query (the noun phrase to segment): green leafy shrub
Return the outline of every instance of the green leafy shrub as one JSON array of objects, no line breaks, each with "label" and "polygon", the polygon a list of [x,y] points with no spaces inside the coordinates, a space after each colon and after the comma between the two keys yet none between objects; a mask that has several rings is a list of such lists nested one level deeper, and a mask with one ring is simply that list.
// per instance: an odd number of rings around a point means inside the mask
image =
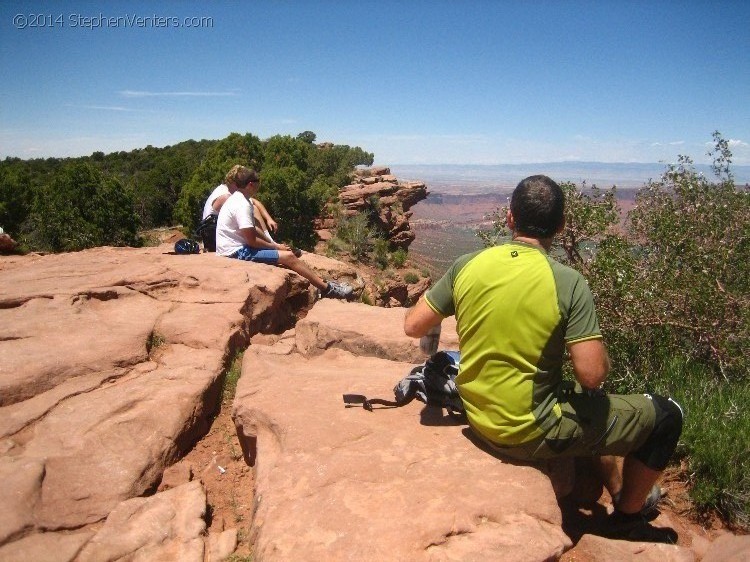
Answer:
[{"label": "green leafy shrub", "polygon": [[322,207],[325,201],[320,198],[318,193],[312,190],[305,173],[295,166],[279,168],[272,166],[263,170],[261,174],[261,191],[257,194],[279,225],[277,239],[291,241],[294,245],[307,249],[311,249],[317,240],[313,226],[314,219],[319,216]]},{"label": "green leafy shrub", "polygon": [[389,260],[389,245],[388,241],[382,238],[377,238],[374,243],[373,252],[373,261],[379,269],[384,270],[388,266]]},{"label": "green leafy shrub", "polygon": [[361,213],[350,217],[345,217],[340,220],[337,227],[336,232],[337,237],[345,243],[348,250],[353,259],[358,260],[364,260],[372,247],[376,238],[376,234],[373,228],[369,224],[367,216]]},{"label": "green leafy shrub", "polygon": [[174,209],[174,219],[177,224],[182,224],[187,233],[193,232],[200,222],[204,203],[206,199],[213,189],[224,181],[224,177],[234,164],[240,164],[260,171],[263,161],[263,148],[259,138],[251,134],[241,135],[237,133],[232,133],[211,148],[188,182],[182,189]]},{"label": "green leafy shrub", "polygon": [[418,282],[419,281],[419,277],[416,273],[412,272],[407,272],[404,276],[404,281],[408,284],[414,284]]},{"label": "green leafy shrub", "polygon": [[21,226],[30,213],[33,202],[33,187],[38,180],[34,178],[26,163],[18,159],[7,159],[0,168],[0,225],[9,233],[16,237],[20,234]]},{"label": "green leafy shrub", "polygon": [[41,187],[36,196],[24,240],[32,247],[58,251],[70,251],[105,245],[122,246],[140,245],[137,233],[139,222],[133,208],[132,196],[117,180],[106,177],[94,166],[84,163],[74,163],[63,168],[55,174],[50,184]]},{"label": "green leafy shrub", "polygon": [[678,455],[687,458],[689,467],[688,481],[691,485],[691,495],[698,510],[717,509],[729,523],[742,528],[750,528],[750,441],[746,438],[750,430],[750,411],[746,406],[750,401],[750,380],[730,381],[715,377],[707,366],[682,358],[664,357],[658,372],[657,385],[667,389],[683,408],[686,413]]},{"label": "green leafy shrub", "polygon": [[405,264],[408,257],[407,249],[399,248],[391,254],[391,261],[395,268],[402,268]]},{"label": "green leafy shrub", "polygon": [[244,350],[236,352],[229,362],[229,365],[225,372],[222,390],[222,400],[224,404],[229,404],[234,398],[236,392],[236,388],[242,373],[242,365],[244,354]]}]

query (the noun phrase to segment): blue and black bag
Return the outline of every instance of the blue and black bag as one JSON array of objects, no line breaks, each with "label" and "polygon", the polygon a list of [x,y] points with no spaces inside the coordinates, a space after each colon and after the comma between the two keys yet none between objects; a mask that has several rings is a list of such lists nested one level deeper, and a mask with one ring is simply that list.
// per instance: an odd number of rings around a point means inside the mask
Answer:
[{"label": "blue and black bag", "polygon": [[175,243],[174,250],[176,254],[200,254],[200,248],[199,244],[195,241],[191,239],[184,238],[179,240]]},{"label": "blue and black bag", "polygon": [[395,400],[388,400],[377,398],[367,398],[363,395],[353,394],[344,394],[343,398],[346,408],[360,405],[369,411],[373,411],[373,405],[379,405],[387,407],[400,407],[409,403],[415,398],[428,405],[444,408],[451,414],[464,415],[464,408],[455,383],[455,378],[458,373],[460,360],[460,353],[456,351],[439,351],[427,359],[424,364],[413,368],[409,374],[394,387]]}]

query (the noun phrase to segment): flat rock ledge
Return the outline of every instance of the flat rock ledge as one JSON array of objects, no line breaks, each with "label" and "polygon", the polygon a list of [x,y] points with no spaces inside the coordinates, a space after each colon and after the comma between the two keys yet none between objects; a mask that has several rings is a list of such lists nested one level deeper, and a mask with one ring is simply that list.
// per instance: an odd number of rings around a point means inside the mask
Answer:
[{"label": "flat rock ledge", "polygon": [[[255,471],[255,505],[251,529],[255,560],[554,560],[704,560],[714,562],[748,559],[750,537],[725,536],[698,551],[636,543],[617,544],[587,535],[571,550],[550,478],[536,468],[503,462],[474,445],[464,424],[418,402],[396,409],[345,408],[340,395],[351,392],[390,398],[394,384],[423,359],[415,342],[402,335],[403,310],[324,300],[314,304],[314,293],[302,278],[283,269],[228,260],[213,255],[175,256],[168,245],[141,249],[103,248],[68,254],[0,257],[0,562],[219,561],[228,558],[237,543],[237,528],[206,536],[206,492],[201,482],[163,473],[203,435],[218,407],[222,373],[233,352],[252,342],[245,355],[233,413],[245,457]],[[357,282],[356,270],[328,259],[307,255],[302,258],[326,276]],[[441,341],[444,349],[457,348],[456,328],[446,323]],[[275,336],[294,321],[295,313],[313,307],[295,328]]]},{"label": "flat rock ledge", "polygon": [[[617,541],[586,534],[575,547],[563,530],[563,517],[556,497],[573,489],[572,466],[536,467],[501,460],[476,444],[466,424],[417,401],[400,408],[377,407],[371,413],[360,407],[345,408],[341,394],[350,393],[393,399],[393,386],[423,359],[416,342],[403,335],[404,309],[387,309],[325,300],[319,302],[295,328],[279,336],[254,336],[245,355],[232,413],[247,463],[254,467],[255,503],[250,532],[254,542],[254,561],[453,560],[543,561],[560,559],[581,562],[634,560],[668,562],[737,560],[746,555],[750,537],[729,537],[713,543],[694,541],[693,547]],[[443,326],[441,349],[458,349],[455,325],[450,318]],[[654,523],[670,525],[665,515]]]},{"label": "flat rock ledge", "polygon": [[[231,553],[232,536],[205,537],[205,492],[198,481],[153,496],[165,469],[187,452],[205,432],[218,409],[224,368],[235,349],[245,347],[254,332],[281,330],[292,324],[296,312],[311,307],[315,296],[304,279],[284,269],[226,259],[213,254],[173,255],[171,244],[152,248],[100,248],[69,254],[0,257],[0,519],[0,561],[192,560],[221,559],[216,553]],[[330,259],[323,264],[327,273],[336,268]],[[340,263],[342,274],[352,273]]]},{"label": "flat rock ledge", "polygon": [[[414,341],[402,335],[403,310],[321,301],[296,327],[293,347],[286,336],[274,345],[251,345],[245,355],[233,413],[247,459],[255,468],[256,502],[253,526],[256,560],[501,560],[532,561],[557,559],[572,543],[563,532],[561,515],[549,478],[535,468],[504,463],[480,449],[467,436],[467,426],[417,401],[401,408],[379,408],[371,413],[361,408],[344,408],[342,393],[361,393],[371,397],[393,398],[393,385],[423,359]],[[443,344],[455,349],[455,330],[443,334]]]}]

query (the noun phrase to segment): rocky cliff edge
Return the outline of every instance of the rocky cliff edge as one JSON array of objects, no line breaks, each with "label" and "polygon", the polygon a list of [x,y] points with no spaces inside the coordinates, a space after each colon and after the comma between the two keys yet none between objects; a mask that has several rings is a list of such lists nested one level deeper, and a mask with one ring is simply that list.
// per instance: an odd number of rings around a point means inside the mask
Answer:
[{"label": "rocky cliff edge", "polygon": [[[416,402],[400,409],[345,409],[340,395],[348,391],[389,398],[394,384],[422,359],[415,343],[402,335],[403,309],[382,309],[359,304],[317,300],[304,279],[284,269],[229,260],[213,255],[172,255],[170,246],[139,249],[100,248],[76,253],[0,258],[0,506],[0,561],[220,560],[229,556],[237,542],[238,528],[208,534],[207,492],[201,479],[160,487],[165,470],[184,456],[207,431],[218,408],[225,367],[235,351],[247,347],[233,411],[244,456],[254,472],[253,520],[241,523],[253,540],[254,560],[548,560],[560,557],[572,544],[562,528],[562,517],[549,476],[537,468],[506,463],[479,449],[462,424]],[[695,559],[691,550],[675,546],[628,546],[617,549],[619,559],[662,560]],[[727,537],[705,549],[706,559],[723,560],[750,552],[746,537]],[[312,266],[330,276],[352,281],[357,278],[350,266],[308,254]],[[583,541],[587,560],[607,560],[597,540]],[[456,347],[455,331],[447,326],[443,346]]]}]

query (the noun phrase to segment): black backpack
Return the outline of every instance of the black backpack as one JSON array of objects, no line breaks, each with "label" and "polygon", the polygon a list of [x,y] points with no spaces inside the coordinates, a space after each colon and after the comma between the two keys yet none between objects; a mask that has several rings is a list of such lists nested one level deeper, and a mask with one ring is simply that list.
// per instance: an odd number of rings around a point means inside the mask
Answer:
[{"label": "black backpack", "polygon": [[191,239],[184,238],[179,240],[175,244],[174,249],[176,254],[200,254],[200,248],[197,242]]},{"label": "black backpack", "polygon": [[464,415],[464,408],[455,383],[455,378],[458,372],[460,360],[460,353],[456,351],[439,351],[426,360],[424,364],[413,368],[408,376],[401,380],[394,388],[395,401],[376,398],[369,399],[362,395],[352,394],[342,395],[346,407],[352,407],[360,405],[369,411],[373,410],[373,404],[389,407],[399,407],[408,404],[415,398],[428,405],[436,406],[447,409],[451,415]]},{"label": "black backpack", "polygon": [[216,237],[217,215],[211,214],[204,218],[194,233],[202,239],[205,252],[216,252]]}]

